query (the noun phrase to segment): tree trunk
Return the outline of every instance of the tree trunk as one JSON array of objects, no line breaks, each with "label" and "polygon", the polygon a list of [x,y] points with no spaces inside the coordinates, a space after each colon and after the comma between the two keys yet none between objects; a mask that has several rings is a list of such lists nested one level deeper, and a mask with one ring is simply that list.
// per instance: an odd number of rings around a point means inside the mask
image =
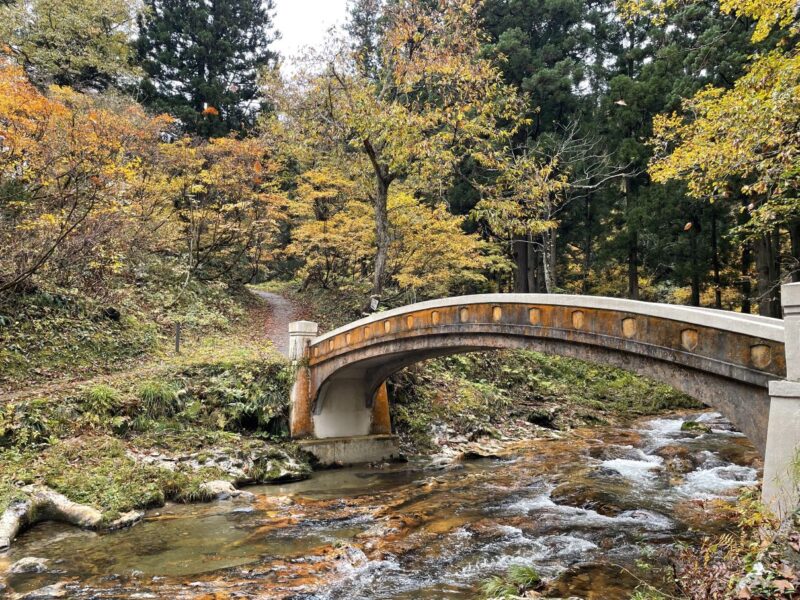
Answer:
[{"label": "tree trunk", "polygon": [[756,247],[757,292],[759,307],[759,314],[763,316],[773,316],[772,305],[772,281],[771,277],[774,269],[772,265],[772,242],[770,234],[766,233],[759,238]]},{"label": "tree trunk", "polygon": [[722,309],[721,290],[720,261],[718,243],[717,218],[716,210],[712,208],[711,215],[712,258],[713,279],[715,295],[715,308]]},{"label": "tree trunk", "polygon": [[542,265],[544,268],[544,290],[549,294],[554,293],[556,288],[556,234],[555,229],[549,229],[542,234]]},{"label": "tree trunk", "polygon": [[530,291],[528,285],[528,272],[529,268],[528,261],[528,245],[524,239],[515,239],[512,243],[512,252],[516,267],[514,282],[515,284],[514,289],[515,293],[527,293]]},{"label": "tree trunk", "polygon": [[537,292],[537,255],[532,234],[529,233],[527,237],[526,251],[527,253],[527,283],[529,292]]},{"label": "tree trunk", "polygon": [[628,297],[635,300],[639,300],[638,269],[638,236],[636,232],[631,232],[628,251]]},{"label": "tree trunk", "polygon": [[781,290],[780,286],[781,278],[781,253],[780,249],[781,233],[779,226],[775,225],[770,238],[770,316],[781,319],[782,315],[781,301],[780,294]]},{"label": "tree trunk", "polygon": [[622,178],[622,189],[626,214],[627,226],[629,232],[628,249],[628,298],[635,300],[639,300],[638,247],[638,235],[635,229],[632,229],[630,215],[631,211],[630,198],[630,182],[628,178]]},{"label": "tree trunk", "polygon": [[791,275],[791,282],[800,282],[800,221],[793,221],[788,225],[788,229],[790,237],[791,255],[792,260],[790,269]]},{"label": "tree trunk", "polygon": [[556,286],[555,267],[556,269],[555,252],[555,230],[551,229],[542,233],[541,238],[541,261],[543,269],[543,274],[544,292],[553,294]]},{"label": "tree trunk", "polygon": [[377,247],[376,252],[373,282],[373,295],[380,296],[382,292],[385,278],[390,240],[389,237],[388,196],[389,183],[384,180],[384,178],[379,175],[377,179],[375,202],[375,213],[376,243]]},{"label": "tree trunk", "polygon": [[581,290],[583,294],[589,294],[589,281],[591,266],[592,242],[591,224],[592,220],[591,201],[591,194],[587,194],[585,198],[585,230],[582,267],[582,277]]},{"label": "tree trunk", "polygon": [[750,242],[745,241],[742,246],[740,274],[741,274],[741,286],[742,302],[741,309],[743,314],[750,314],[752,311],[751,301],[752,289],[752,284],[750,276],[750,270],[752,263],[752,255]]},{"label": "tree trunk", "polygon": [[558,284],[557,275],[557,231],[554,227],[547,232],[547,236],[546,257],[548,261],[548,266],[547,271],[549,275],[546,281],[548,293],[555,293]]},{"label": "tree trunk", "polygon": [[700,306],[700,279],[699,272],[697,240],[699,231],[699,227],[696,219],[693,219],[690,233],[691,269],[691,298],[690,302],[692,306]]},{"label": "tree trunk", "polygon": [[544,285],[545,278],[544,274],[543,253],[538,244],[534,246],[534,254],[535,260],[533,265],[530,266],[535,277],[535,286],[532,290],[536,293],[541,293],[545,291],[545,283]]}]

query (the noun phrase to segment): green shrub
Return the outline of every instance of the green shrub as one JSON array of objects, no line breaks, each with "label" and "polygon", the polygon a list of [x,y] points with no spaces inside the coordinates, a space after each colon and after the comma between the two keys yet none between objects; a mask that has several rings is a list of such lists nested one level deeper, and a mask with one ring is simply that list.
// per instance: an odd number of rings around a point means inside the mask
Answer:
[{"label": "green shrub", "polygon": [[180,409],[180,400],[178,392],[172,384],[154,380],[145,382],[140,386],[137,394],[140,401],[140,406],[144,415],[151,419],[156,419],[174,416]]},{"label": "green shrub", "polygon": [[285,437],[288,433],[289,397],[291,374],[289,367],[283,362],[248,361],[241,363],[206,365],[183,371],[181,376],[185,383],[187,402],[180,416],[181,420],[195,423],[201,420],[209,426],[234,431],[258,432],[273,436]]},{"label": "green shrub", "polygon": [[0,407],[0,446],[11,446],[22,448],[50,443],[55,438],[69,433],[76,416],[73,405],[67,402],[54,404],[53,400],[46,398],[35,398],[15,403],[10,403]]},{"label": "green shrub", "polygon": [[115,414],[119,410],[120,402],[120,395],[118,391],[111,387],[103,384],[96,384],[85,390],[82,396],[82,408],[84,413],[89,413],[100,416]]}]

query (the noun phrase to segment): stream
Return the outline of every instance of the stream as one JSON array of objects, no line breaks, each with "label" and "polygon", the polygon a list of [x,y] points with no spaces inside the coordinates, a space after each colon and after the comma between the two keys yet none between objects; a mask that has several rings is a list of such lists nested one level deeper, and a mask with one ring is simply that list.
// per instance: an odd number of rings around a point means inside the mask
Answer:
[{"label": "stream", "polygon": [[84,531],[58,523],[43,523],[24,533],[8,553],[0,556],[0,573],[19,558],[34,556],[50,560],[45,573],[8,576],[9,589],[21,594],[52,584],[66,584],[68,598],[188,598],[399,599],[480,598],[479,583],[513,565],[531,565],[550,581],[551,596],[610,600],[627,599],[639,583],[632,573],[640,560],[659,561],[660,551],[679,540],[696,541],[701,534],[721,531],[716,498],[735,497],[742,487],[756,483],[760,462],[751,444],[715,412],[690,415],[712,429],[710,433],[680,431],[687,415],[637,421],[629,427],[580,429],[558,437],[510,443],[500,457],[443,464],[421,458],[380,468],[357,467],[317,472],[310,480],[283,485],[250,487],[253,497],[190,505],[171,505],[149,512],[144,522],[124,531],[105,533]]}]

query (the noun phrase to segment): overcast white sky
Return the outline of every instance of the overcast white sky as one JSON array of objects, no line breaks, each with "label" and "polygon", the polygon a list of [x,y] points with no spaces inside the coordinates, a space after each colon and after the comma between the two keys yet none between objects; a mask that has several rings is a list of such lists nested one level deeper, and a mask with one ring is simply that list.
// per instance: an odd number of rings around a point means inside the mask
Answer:
[{"label": "overcast white sky", "polygon": [[346,20],[347,10],[347,0],[275,0],[275,24],[282,37],[273,45],[286,61],[290,61],[292,56],[306,46],[317,47],[324,41],[328,30],[331,26],[343,24]]}]

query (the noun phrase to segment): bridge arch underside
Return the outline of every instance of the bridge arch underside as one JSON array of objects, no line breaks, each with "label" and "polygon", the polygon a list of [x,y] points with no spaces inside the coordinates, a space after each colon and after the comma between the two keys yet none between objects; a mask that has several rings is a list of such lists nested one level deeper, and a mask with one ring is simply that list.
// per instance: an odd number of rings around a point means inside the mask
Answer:
[{"label": "bridge arch underside", "polygon": [[[616,367],[645,376],[672,386],[720,412],[748,437],[763,456],[766,444],[770,400],[767,388],[769,381],[783,377],[783,344],[691,324],[614,311],[599,311],[594,316],[581,309],[581,330],[575,326],[574,310],[551,306],[554,326],[488,322],[455,323],[397,331],[392,335],[378,335],[352,343],[353,331],[347,335],[352,344],[337,350],[335,339],[323,342],[329,355],[310,360],[310,393],[315,437],[322,438],[369,435],[373,400],[382,383],[392,374],[412,364],[432,358],[468,352],[502,349],[529,349]],[[631,334],[622,323],[634,318],[638,325]],[[382,334],[392,332],[392,326],[377,322]],[[620,330],[618,335],[609,335],[609,327]],[[530,309],[526,305],[518,310],[526,316]],[[403,315],[400,322],[412,322]],[[595,327],[586,327],[593,320]]]}]

